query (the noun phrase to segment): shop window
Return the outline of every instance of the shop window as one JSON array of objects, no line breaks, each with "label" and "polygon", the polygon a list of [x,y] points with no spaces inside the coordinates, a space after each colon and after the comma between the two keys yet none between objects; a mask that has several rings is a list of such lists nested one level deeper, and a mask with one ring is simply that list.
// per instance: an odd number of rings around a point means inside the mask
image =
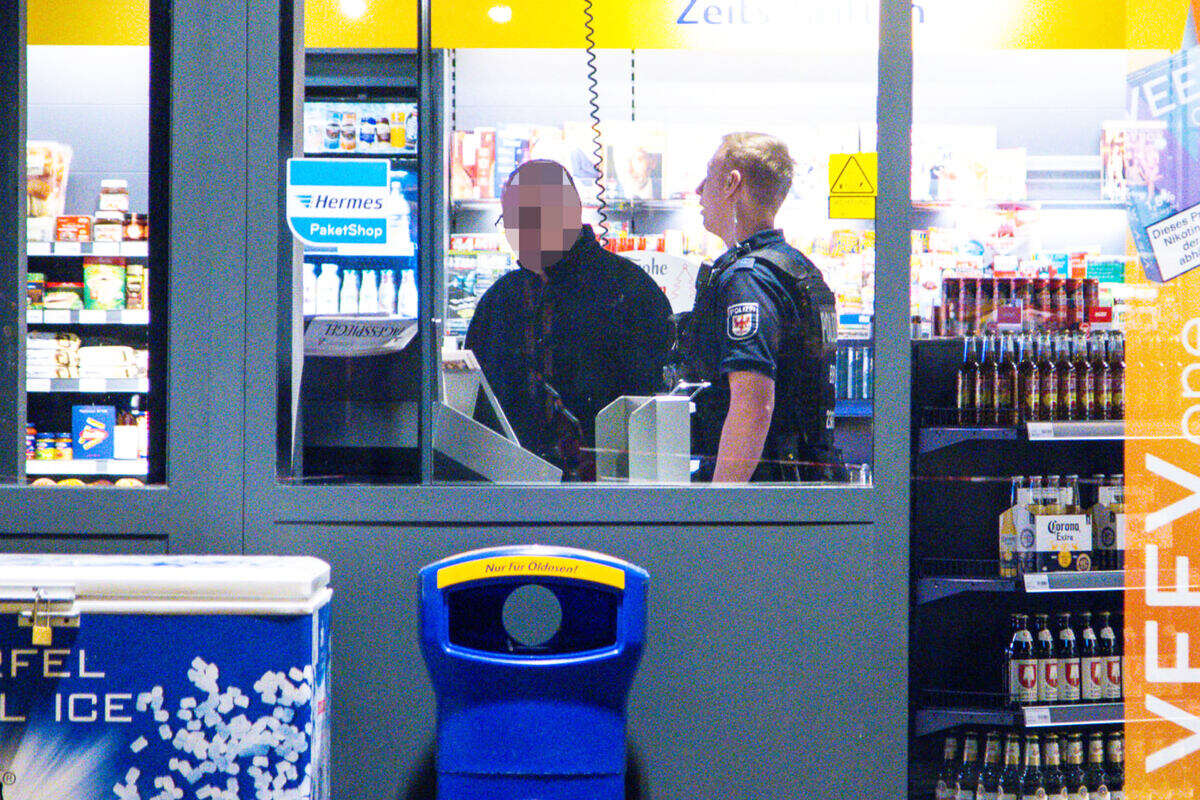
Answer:
[{"label": "shop window", "polygon": [[[663,3],[599,4],[589,11],[554,3],[433,3],[434,106],[419,108],[415,86],[379,89],[393,73],[347,82],[343,92],[313,79],[315,64],[352,56],[310,51],[305,156],[389,163],[383,244],[311,243],[303,260],[300,302],[307,315],[295,478],[309,481],[692,484],[714,480],[869,484],[872,454],[876,67],[878,11],[835,8],[825,2],[764,4],[742,23],[719,26],[701,8],[673,14]],[[432,366],[421,361],[418,312],[424,291],[432,291]],[[421,214],[435,220],[431,253],[421,254],[417,234]],[[725,252],[748,240],[762,257],[741,261]],[[434,182],[435,208],[418,207],[420,181]],[[433,120],[435,142],[414,141],[423,114]],[[405,161],[427,145],[440,148],[437,159]],[[351,359],[344,348],[359,346],[391,349]],[[338,340],[338,332],[379,340],[373,345]],[[418,441],[421,419],[429,420],[428,442]],[[631,21],[640,14],[654,19],[642,30]]]},{"label": "shop window", "polygon": [[117,8],[100,16],[87,16],[87,8],[34,1],[28,4],[26,140],[24,158],[26,174],[25,244],[27,292],[18,306],[24,318],[24,378],[17,415],[25,422],[25,446],[12,473],[22,483],[51,487],[79,486],[136,487],[165,481],[166,271],[158,246],[161,171],[151,169],[151,54],[147,7]]}]

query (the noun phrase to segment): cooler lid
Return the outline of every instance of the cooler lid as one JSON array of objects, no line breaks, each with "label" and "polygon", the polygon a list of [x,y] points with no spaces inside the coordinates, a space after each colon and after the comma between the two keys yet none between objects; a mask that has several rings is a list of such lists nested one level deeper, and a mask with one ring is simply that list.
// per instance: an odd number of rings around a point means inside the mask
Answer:
[{"label": "cooler lid", "polygon": [[83,601],[166,601],[242,603],[308,602],[327,589],[330,567],[324,561],[309,557],[267,556],[163,556],[31,555],[0,555],[0,588],[26,586],[69,587],[76,599]]}]

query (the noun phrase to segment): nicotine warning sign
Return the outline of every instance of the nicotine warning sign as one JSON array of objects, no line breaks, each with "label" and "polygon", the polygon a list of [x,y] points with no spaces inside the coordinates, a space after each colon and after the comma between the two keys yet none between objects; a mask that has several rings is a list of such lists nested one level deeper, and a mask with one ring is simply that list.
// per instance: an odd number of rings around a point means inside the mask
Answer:
[{"label": "nicotine warning sign", "polygon": [[1146,231],[1163,281],[1169,281],[1200,265],[1200,204],[1146,227]]}]

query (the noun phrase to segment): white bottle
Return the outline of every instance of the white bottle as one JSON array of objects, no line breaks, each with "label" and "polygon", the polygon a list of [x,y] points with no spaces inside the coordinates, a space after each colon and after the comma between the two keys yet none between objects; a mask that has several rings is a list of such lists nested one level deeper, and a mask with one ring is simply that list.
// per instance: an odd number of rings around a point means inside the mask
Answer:
[{"label": "white bottle", "polygon": [[391,270],[383,270],[381,276],[380,284],[378,294],[378,301],[379,309],[382,313],[393,316],[396,312],[397,295],[394,280],[394,272]]},{"label": "white bottle", "polygon": [[316,282],[316,314],[338,314],[339,284],[336,264],[328,263],[322,263],[320,274]]},{"label": "white bottle", "polygon": [[362,314],[373,314],[379,312],[379,301],[376,274],[376,270],[366,270],[363,275],[362,284],[359,291],[358,304],[358,311]]},{"label": "white bottle", "polygon": [[303,266],[303,313],[306,315],[312,315],[316,313],[317,307],[317,284],[318,280],[316,272],[316,265],[310,262],[305,262]]},{"label": "white bottle", "polygon": [[358,313],[358,291],[356,273],[347,269],[344,276],[341,289],[338,313],[344,315]]},{"label": "white bottle", "polygon": [[398,315],[405,318],[416,318],[418,311],[418,295],[415,280],[415,271],[410,269],[402,272],[400,288],[398,294]]},{"label": "white bottle", "polygon": [[388,242],[389,248],[394,254],[402,256],[412,256],[414,252],[410,231],[410,207],[402,192],[401,181],[395,180],[391,182],[389,200],[390,216],[388,222]]}]

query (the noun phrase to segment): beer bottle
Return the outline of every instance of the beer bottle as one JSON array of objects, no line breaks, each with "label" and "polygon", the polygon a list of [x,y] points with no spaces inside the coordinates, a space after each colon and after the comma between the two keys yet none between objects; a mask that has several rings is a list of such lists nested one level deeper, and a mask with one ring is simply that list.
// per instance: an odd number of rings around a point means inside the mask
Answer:
[{"label": "beer bottle", "polygon": [[1048,627],[1048,614],[1035,614],[1036,637],[1034,644],[1034,657],[1037,663],[1037,703],[1042,704],[1053,704],[1058,702],[1059,666],[1059,657],[1054,638]]},{"label": "beer bottle", "polygon": [[970,426],[975,424],[975,387],[978,364],[974,356],[974,338],[965,338],[963,342],[963,360],[957,374],[956,387],[956,398],[957,418],[959,426]]},{"label": "beer bottle", "polygon": [[[1125,514],[1124,474],[1114,474],[1108,478],[1107,485],[1116,489],[1113,500],[1109,505],[1110,510],[1115,514]],[[1112,540],[1111,547],[1108,551],[1109,561],[1109,569],[1120,570],[1125,568],[1125,550],[1123,541],[1117,542],[1115,529],[1112,534]]]},{"label": "beer bottle", "polygon": [[1024,766],[1022,777],[1022,800],[1045,800],[1046,792],[1040,762],[1040,749],[1039,738],[1037,734],[1027,734],[1025,741]]},{"label": "beer bottle", "polygon": [[1058,330],[1067,330],[1070,326],[1070,312],[1066,278],[1056,278],[1051,281],[1052,306],[1055,316],[1051,326]]},{"label": "beer bottle", "polygon": [[1093,419],[1095,413],[1094,376],[1091,364],[1087,356],[1085,336],[1081,335],[1073,338],[1073,356],[1076,378],[1076,386],[1075,419],[1079,421]]},{"label": "beer bottle", "polygon": [[1076,370],[1069,353],[1069,338],[1066,334],[1056,338],[1057,359],[1056,363],[1058,386],[1057,409],[1056,419],[1065,421],[1075,419],[1077,390]]},{"label": "beer bottle", "polygon": [[1105,769],[1105,757],[1103,732],[1094,732],[1089,735],[1087,765],[1085,779],[1088,788],[1090,800],[1110,800],[1110,795],[1108,787],[1108,776]]},{"label": "beer bottle", "polygon": [[1066,739],[1065,764],[1063,771],[1063,779],[1069,800],[1089,800],[1089,791],[1083,767],[1084,759],[1082,734],[1077,732],[1068,733]]},{"label": "beer bottle", "polygon": [[942,325],[943,335],[950,337],[960,336],[964,334],[962,327],[959,302],[960,282],[958,278],[944,278],[943,283],[943,302],[941,314],[944,321]]},{"label": "beer bottle", "polygon": [[975,399],[977,424],[981,426],[994,426],[996,422],[996,407],[993,392],[996,375],[996,365],[991,348],[990,337],[983,337],[982,358],[976,373],[975,388]]},{"label": "beer bottle", "polygon": [[1108,364],[1109,398],[1108,419],[1117,420],[1123,419],[1125,415],[1125,372],[1124,341],[1123,334],[1115,333],[1112,337]]},{"label": "beer bottle", "polygon": [[1060,515],[1065,513],[1065,505],[1062,500],[1062,483],[1059,475],[1049,475],[1047,479],[1047,495],[1043,503],[1043,513],[1050,515]]},{"label": "beer bottle", "polygon": [[1013,635],[1006,651],[1006,662],[1008,666],[1008,695],[1009,703],[1014,706],[1021,706],[1033,704],[1037,701],[1037,663],[1034,656],[1032,635],[1028,629],[1026,614],[1012,614]]},{"label": "beer bottle", "polygon": [[957,737],[953,735],[947,735],[944,742],[942,767],[939,773],[935,787],[934,800],[954,800],[954,783],[957,773]]},{"label": "beer bottle", "polygon": [[1021,359],[1018,365],[1017,401],[1020,420],[1025,422],[1038,420],[1040,415],[1040,388],[1038,368],[1033,358],[1031,342],[1023,335],[1020,340]]},{"label": "beer bottle", "polygon": [[996,731],[990,731],[986,733],[983,764],[979,774],[975,794],[975,800],[999,800],[1001,760],[1001,748],[1000,733]]},{"label": "beer bottle", "polygon": [[955,779],[955,800],[974,800],[974,793],[978,780],[978,737],[976,733],[968,731],[964,736],[961,764]]},{"label": "beer bottle", "polygon": [[997,424],[1001,426],[1017,425],[1016,401],[1017,371],[1016,362],[1012,355],[1012,343],[1010,337],[999,337],[998,341],[1000,350],[1000,357],[996,366],[993,396],[996,408]]},{"label": "beer bottle", "polygon": [[1021,792],[1021,752],[1019,735],[1015,732],[1011,731],[1006,734],[1004,756],[1004,766],[1001,772],[999,790],[1000,800],[1020,800]]},{"label": "beer bottle", "polygon": [[1070,623],[1070,613],[1065,612],[1058,614],[1059,700],[1064,703],[1078,703],[1081,698],[1080,661],[1079,650],[1073,629]]},{"label": "beer bottle", "polygon": [[1106,660],[1100,654],[1098,641],[1092,625],[1090,612],[1082,612],[1081,620],[1080,646],[1081,700],[1085,702],[1101,702],[1103,698],[1103,689],[1105,680]]},{"label": "beer bottle", "polygon": [[1101,694],[1103,702],[1115,702],[1121,700],[1123,696],[1122,685],[1122,666],[1123,658],[1120,645],[1111,624],[1111,612],[1105,611],[1099,613],[1100,629],[1098,644],[1098,654],[1104,661],[1104,674]]},{"label": "beer bottle", "polygon": [[977,295],[978,279],[974,278],[962,278],[961,282],[959,302],[960,311],[959,315],[961,324],[965,335],[974,335],[978,333],[978,299]]},{"label": "beer bottle", "polygon": [[1107,741],[1107,761],[1106,770],[1108,777],[1108,788],[1112,800],[1124,800],[1124,740],[1123,733],[1119,731],[1113,731],[1108,734]]},{"label": "beer bottle", "polygon": [[1079,476],[1074,474],[1064,476],[1064,483],[1069,495],[1068,503],[1063,512],[1067,514],[1081,514],[1085,513],[1081,502],[1080,481]]},{"label": "beer bottle", "polygon": [[1050,352],[1050,335],[1046,334],[1038,339],[1038,361],[1037,365],[1039,380],[1039,420],[1044,421],[1054,421],[1057,417],[1057,408],[1058,390],[1057,369]]},{"label": "beer bottle", "polygon": [[1105,352],[1104,339],[1098,335],[1092,337],[1090,343],[1091,355],[1090,360],[1092,365],[1094,406],[1091,419],[1100,420],[1108,419],[1111,400],[1109,392],[1111,385],[1109,377],[1109,370]]},{"label": "beer bottle", "polygon": [[1061,768],[1059,739],[1056,734],[1050,733],[1045,736],[1043,744],[1042,776],[1046,797],[1052,800],[1066,800],[1067,796],[1066,786]]}]

